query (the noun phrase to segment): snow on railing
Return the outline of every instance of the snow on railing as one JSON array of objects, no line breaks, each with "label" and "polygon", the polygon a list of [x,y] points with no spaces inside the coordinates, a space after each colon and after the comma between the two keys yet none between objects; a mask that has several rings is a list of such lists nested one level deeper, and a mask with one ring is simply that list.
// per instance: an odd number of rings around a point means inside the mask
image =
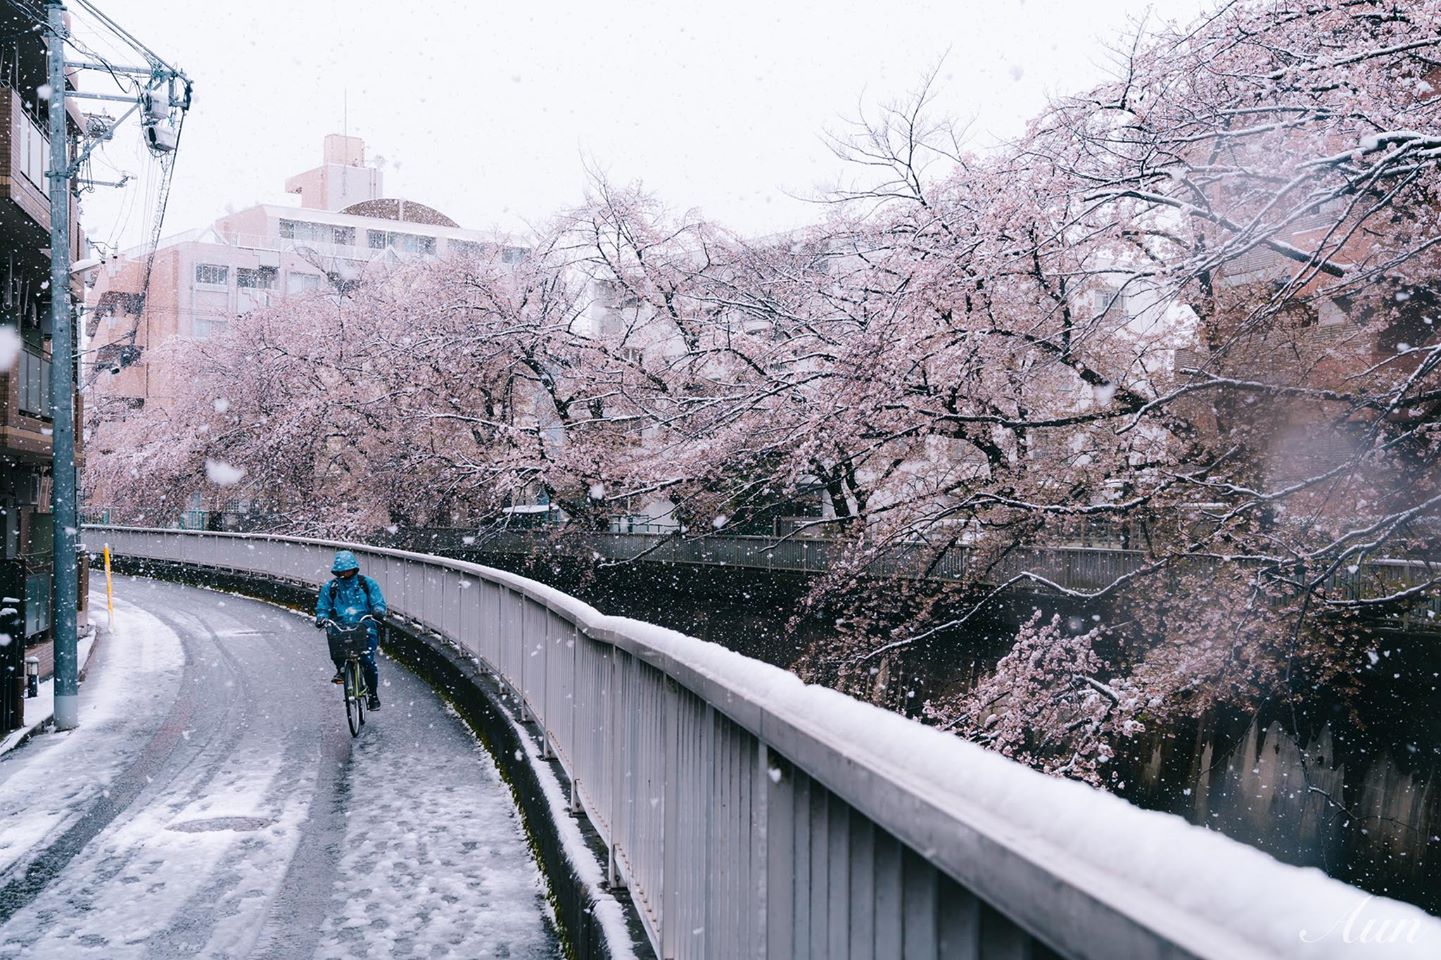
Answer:
[{"label": "snow on railing", "polygon": [[1084,958],[1433,957],[1441,953],[1441,921],[1411,906],[1370,896],[1312,869],[1296,868],[1174,816],[1146,811],[1080,783],[1049,778],[972,744],[713,645],[637,621],[603,615],[575,598],[525,578],[462,561],[361,545],[259,535],[94,527],[89,541],[106,541],[117,556],[228,571],[319,587],[337,548],[353,549],[386,594],[392,611],[430,628],[476,659],[511,689],[570,778],[587,817],[610,849],[613,880],[628,886],[659,957],[1042,957],[1054,954]]}]

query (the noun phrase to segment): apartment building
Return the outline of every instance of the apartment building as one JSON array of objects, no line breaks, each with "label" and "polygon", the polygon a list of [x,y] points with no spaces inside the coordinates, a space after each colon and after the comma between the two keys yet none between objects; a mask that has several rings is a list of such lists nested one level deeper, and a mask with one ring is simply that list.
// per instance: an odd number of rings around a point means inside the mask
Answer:
[{"label": "apartment building", "polygon": [[87,324],[91,361],[87,373],[96,402],[134,406],[167,401],[186,374],[153,360],[153,349],[173,338],[205,339],[222,335],[235,317],[288,296],[344,288],[377,263],[412,257],[440,257],[499,251],[506,262],[520,260],[528,251],[497,239],[494,234],[464,229],[443,213],[418,202],[384,196],[382,170],[366,162],[363,139],[329,134],[324,139],[321,165],[287,179],[285,191],[299,195],[299,206],[260,204],[220,218],[208,226],[162,240],[152,254],[148,247],[129,251],[101,267],[90,294]]},{"label": "apartment building", "polygon": [[[11,346],[19,339],[19,351],[0,347],[0,569],[0,733],[18,725],[23,707],[23,667],[27,655],[35,655],[48,665],[52,567],[50,383],[51,366],[50,213],[48,103],[37,96],[37,89],[45,82],[47,43],[28,6],[0,0],[0,31],[8,40],[0,50],[0,327]],[[84,243],[73,200],[70,215],[71,258],[80,259]],[[81,118],[71,101],[71,121],[77,134]]]}]

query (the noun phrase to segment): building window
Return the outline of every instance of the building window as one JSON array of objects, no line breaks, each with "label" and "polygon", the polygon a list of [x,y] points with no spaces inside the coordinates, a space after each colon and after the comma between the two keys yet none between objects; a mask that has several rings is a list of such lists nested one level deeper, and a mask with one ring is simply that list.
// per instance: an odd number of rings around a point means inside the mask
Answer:
[{"label": "building window", "polygon": [[47,175],[49,164],[49,141],[39,125],[32,123],[28,115],[21,113],[18,124],[12,125],[12,131],[16,139],[15,149],[13,155],[18,161],[19,169],[31,183],[48,196],[49,190],[49,179]]},{"label": "building window", "polygon": [[25,634],[27,638],[48,629],[50,625],[50,614],[51,578],[49,573],[27,574],[25,585]]},{"label": "building window", "polygon": [[527,252],[526,248],[512,247],[505,247],[502,252],[502,261],[507,264],[515,264],[525,259]]},{"label": "building window", "polygon": [[237,268],[237,286],[242,288],[270,290],[274,288],[276,283],[277,271],[275,267],[264,266],[257,268]]},{"label": "building window", "polygon": [[290,272],[287,278],[287,292],[291,294],[302,294],[317,291],[322,288],[322,277],[315,274],[300,273]]},{"label": "building window", "polygon": [[489,255],[494,249],[493,245],[480,242],[456,239],[448,240],[450,252],[461,256],[481,258]]},{"label": "building window", "polygon": [[201,340],[209,339],[224,334],[228,328],[228,321],[220,318],[194,317],[192,324],[192,332],[194,339]]},{"label": "building window", "polygon": [[285,219],[281,219],[278,224],[279,236],[284,239],[291,239],[303,243],[321,243],[345,246],[353,245],[355,241],[355,227]]},{"label": "building window", "polygon": [[408,233],[367,230],[369,247],[374,250],[382,250],[388,247],[404,252],[426,254],[434,254],[436,247],[436,237]]},{"label": "building window", "polygon": [[13,375],[18,379],[18,404],[21,411],[39,417],[50,417],[49,397],[51,365],[50,360],[30,348],[25,348],[20,352],[18,366]]},{"label": "building window", "polygon": [[1092,309],[1098,318],[1103,317],[1110,320],[1125,320],[1131,316],[1128,303],[1128,296],[1121,287],[1108,285],[1092,292]]},{"label": "building window", "polygon": [[228,286],[228,266],[201,263],[195,265],[195,283],[199,285]]}]

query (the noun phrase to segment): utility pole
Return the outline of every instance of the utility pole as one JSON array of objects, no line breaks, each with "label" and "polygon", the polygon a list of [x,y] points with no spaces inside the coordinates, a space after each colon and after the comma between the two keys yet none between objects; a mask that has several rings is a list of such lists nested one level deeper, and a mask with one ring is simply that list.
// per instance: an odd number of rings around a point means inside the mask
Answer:
[{"label": "utility pole", "polygon": [[65,12],[61,0],[47,0],[49,34],[48,57],[50,164],[48,179],[50,199],[52,335],[51,366],[53,574],[51,597],[51,627],[54,646],[54,721],[57,729],[68,730],[78,726],[78,673],[77,630],[78,577],[77,537],[78,529],[75,456],[75,348],[74,313],[70,306],[70,230],[71,175],[65,97]]},{"label": "utility pole", "polygon": [[[48,113],[50,140],[49,192],[51,223],[51,362],[53,574],[51,588],[51,629],[54,646],[54,724],[64,731],[78,726],[78,503],[75,456],[75,395],[77,352],[74,311],[70,303],[70,208],[75,178],[92,151],[112,137],[115,129],[130,115],[140,113],[144,140],[153,155],[169,154],[176,149],[179,133],[170,116],[176,107],[182,115],[190,107],[191,85],[184,73],[166,63],[85,0],[78,2],[143,54],[148,64],[135,67],[88,61],[69,62],[65,60],[66,34],[64,0],[46,0]],[[95,126],[88,125],[72,159],[68,152],[66,69],[95,70],[136,78],[140,89],[136,96],[77,92],[69,98],[128,102],[131,107],[117,119]]]}]

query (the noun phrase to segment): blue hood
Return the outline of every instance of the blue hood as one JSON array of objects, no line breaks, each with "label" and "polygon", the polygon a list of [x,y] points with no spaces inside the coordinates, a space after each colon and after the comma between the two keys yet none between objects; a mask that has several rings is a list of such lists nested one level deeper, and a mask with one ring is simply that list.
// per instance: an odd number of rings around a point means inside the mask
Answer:
[{"label": "blue hood", "polygon": [[337,574],[346,571],[359,569],[359,564],[357,559],[353,552],[346,550],[341,550],[336,553],[332,566],[331,572]]}]

